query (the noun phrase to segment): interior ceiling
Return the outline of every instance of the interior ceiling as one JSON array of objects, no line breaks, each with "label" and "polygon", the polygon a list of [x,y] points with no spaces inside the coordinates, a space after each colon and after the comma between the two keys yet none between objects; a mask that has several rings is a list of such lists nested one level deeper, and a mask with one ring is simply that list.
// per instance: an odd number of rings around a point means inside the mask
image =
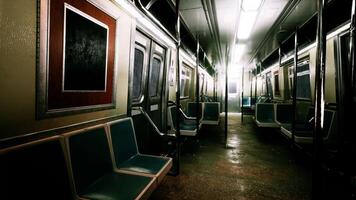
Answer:
[{"label": "interior ceiling", "polygon": [[[236,35],[238,26],[242,0],[180,0],[180,12],[184,21],[192,33],[199,38],[200,43],[206,52],[208,57],[213,63],[223,65],[231,62],[233,54],[232,49],[236,43],[243,43],[247,45],[244,54],[238,62],[241,65],[246,65],[251,62],[252,58],[257,57],[261,60],[267,53],[261,53],[260,50],[271,51],[276,39],[276,34],[280,31],[284,33],[282,40],[290,34],[296,26],[310,17],[315,11],[315,1],[307,0],[263,0],[259,10],[258,15],[250,36],[247,40],[243,41],[236,40]],[[292,5],[294,5],[291,11],[292,14],[285,16],[282,12]],[[282,38],[277,38],[279,41]]]}]

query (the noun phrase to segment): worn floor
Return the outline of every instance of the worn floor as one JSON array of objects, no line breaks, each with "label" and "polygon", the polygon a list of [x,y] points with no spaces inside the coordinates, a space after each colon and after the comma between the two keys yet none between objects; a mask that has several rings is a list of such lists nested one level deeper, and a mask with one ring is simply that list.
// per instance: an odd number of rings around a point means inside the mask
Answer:
[{"label": "worn floor", "polygon": [[310,199],[311,187],[311,167],[305,159],[293,152],[284,138],[276,132],[272,130],[260,130],[255,127],[250,117],[244,117],[244,123],[241,123],[241,119],[239,114],[229,114],[228,143],[227,147],[225,146],[223,129],[224,121],[221,121],[220,126],[215,126],[204,127],[200,137],[198,146],[189,141],[183,145],[181,157],[181,170],[179,176],[167,176],[151,196],[150,200],[171,199],[185,199],[190,200],[205,199],[209,200],[228,199],[246,199],[250,200],[261,199],[281,199],[285,200],[302,199]]}]

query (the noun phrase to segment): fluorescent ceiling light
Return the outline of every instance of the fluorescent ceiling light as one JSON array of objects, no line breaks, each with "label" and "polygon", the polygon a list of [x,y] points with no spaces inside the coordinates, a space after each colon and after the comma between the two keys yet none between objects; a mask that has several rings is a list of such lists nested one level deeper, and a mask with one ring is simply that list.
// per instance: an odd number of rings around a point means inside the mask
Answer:
[{"label": "fluorescent ceiling light", "polygon": [[243,0],[242,5],[242,9],[245,11],[254,11],[258,10],[262,2],[262,0]]},{"label": "fluorescent ceiling light", "polygon": [[233,56],[232,59],[232,63],[236,64],[237,63],[239,62],[245,52],[245,50],[247,46],[246,44],[242,44],[241,43],[237,44],[234,48],[234,51],[232,52],[234,52],[232,56]]},{"label": "fluorescent ceiling light", "polygon": [[236,48],[235,53],[237,55],[242,55],[243,54],[245,50],[247,45],[245,44],[239,44],[241,43],[237,44],[235,48]]},{"label": "fluorescent ceiling light", "polygon": [[248,39],[254,26],[256,19],[258,13],[255,11],[251,12],[241,12],[240,18],[239,22],[237,35],[238,39],[245,40],[243,39]]}]

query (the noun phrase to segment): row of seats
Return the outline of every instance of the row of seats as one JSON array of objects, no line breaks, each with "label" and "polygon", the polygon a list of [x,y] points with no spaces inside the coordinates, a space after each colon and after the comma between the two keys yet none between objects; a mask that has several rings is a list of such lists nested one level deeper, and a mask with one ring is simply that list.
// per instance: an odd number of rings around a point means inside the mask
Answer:
[{"label": "row of seats", "polygon": [[[179,108],[180,117],[179,121],[180,131],[181,136],[196,136],[199,130],[203,124],[210,125],[219,125],[220,106],[219,102],[207,102],[199,103],[199,111],[202,111],[202,114],[196,114],[197,106],[196,102],[189,102],[187,109],[188,116]],[[170,128],[169,132],[172,134],[175,134],[177,129],[177,106],[168,106],[168,125]],[[197,127],[196,120],[197,116],[199,119],[199,124]]]},{"label": "row of seats", "polygon": [[256,99],[252,97],[253,98],[249,97],[245,97],[247,96],[243,97],[241,103],[242,101],[241,106],[241,113],[245,115],[253,115],[254,113],[254,106],[256,102]]},{"label": "row of seats", "polygon": [[[279,128],[282,134],[289,139],[293,139],[295,143],[300,144],[313,144],[314,107],[310,106],[310,102],[298,102],[296,106],[295,127],[294,136],[293,138],[292,132],[293,108],[292,104],[272,103],[260,103],[256,104],[256,107],[254,119],[255,122],[258,127]],[[323,115],[323,138],[325,143],[332,143],[336,135],[336,111],[331,109],[325,109]]]},{"label": "row of seats", "polygon": [[55,136],[0,150],[0,157],[1,189],[2,199],[53,199],[57,200],[78,199],[147,199],[168,172],[172,166],[172,158],[139,154],[133,125],[131,117]]}]

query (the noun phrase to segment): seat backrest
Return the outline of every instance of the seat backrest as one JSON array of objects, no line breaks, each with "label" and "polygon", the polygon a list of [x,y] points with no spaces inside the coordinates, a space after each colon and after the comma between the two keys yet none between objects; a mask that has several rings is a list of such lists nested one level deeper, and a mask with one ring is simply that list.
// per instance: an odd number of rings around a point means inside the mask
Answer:
[{"label": "seat backrest", "polygon": [[251,99],[251,107],[253,104],[254,106],[256,102],[256,98],[254,97],[253,97]]},{"label": "seat backrest", "polygon": [[276,104],[276,120],[281,123],[292,123],[293,113],[293,105],[291,104]]},{"label": "seat backrest", "polygon": [[205,102],[203,108],[203,119],[214,120],[218,120],[219,118],[220,110],[219,106],[220,106],[218,102]]},{"label": "seat backrest", "polygon": [[[296,123],[298,124],[302,124],[307,123],[313,115],[313,110],[309,110],[314,108],[311,107],[311,102],[299,101],[297,101],[296,104]],[[312,116],[311,115],[312,113]]]},{"label": "seat backrest", "polygon": [[251,107],[251,97],[243,97],[242,100],[242,107]]},{"label": "seat backrest", "polygon": [[119,167],[123,162],[127,160],[133,156],[138,154],[138,150],[136,138],[133,123],[131,118],[125,118],[109,123],[108,125],[109,127],[112,144],[113,150],[115,157],[116,166]]},{"label": "seat backrest", "polygon": [[68,171],[63,149],[60,141],[60,137],[56,136],[53,137],[28,143],[21,145],[7,148],[0,151],[0,165],[1,199],[53,199],[57,200],[70,199],[74,199],[74,196],[72,192]]},{"label": "seat backrest", "polygon": [[274,108],[274,104],[272,103],[257,103],[256,106],[256,119],[260,121],[270,121],[270,122],[274,121],[275,117]]},{"label": "seat backrest", "polygon": [[175,130],[177,126],[177,124],[176,126],[177,122],[177,115],[176,117],[177,113],[176,114],[177,110],[177,107],[175,106],[172,106],[168,107],[168,113],[169,117],[168,115],[169,120],[167,120],[173,124],[169,124],[174,126],[173,127]]},{"label": "seat backrest", "polygon": [[335,116],[335,111],[327,109],[325,109],[324,112],[324,125],[323,129],[324,127],[323,137],[327,137],[330,133],[333,125],[334,124]]},{"label": "seat backrest", "polygon": [[76,191],[80,194],[90,185],[104,175],[108,173],[112,172],[113,168],[109,146],[104,126],[101,126],[93,128],[87,129],[70,133],[63,135],[66,137],[69,149],[70,157]]},{"label": "seat backrest", "polygon": [[[197,106],[196,102],[188,102],[187,111],[187,116],[190,117],[197,117],[197,115],[196,110],[197,112],[196,106]],[[202,107],[202,103],[199,103],[199,112],[198,117],[201,117]]]}]

